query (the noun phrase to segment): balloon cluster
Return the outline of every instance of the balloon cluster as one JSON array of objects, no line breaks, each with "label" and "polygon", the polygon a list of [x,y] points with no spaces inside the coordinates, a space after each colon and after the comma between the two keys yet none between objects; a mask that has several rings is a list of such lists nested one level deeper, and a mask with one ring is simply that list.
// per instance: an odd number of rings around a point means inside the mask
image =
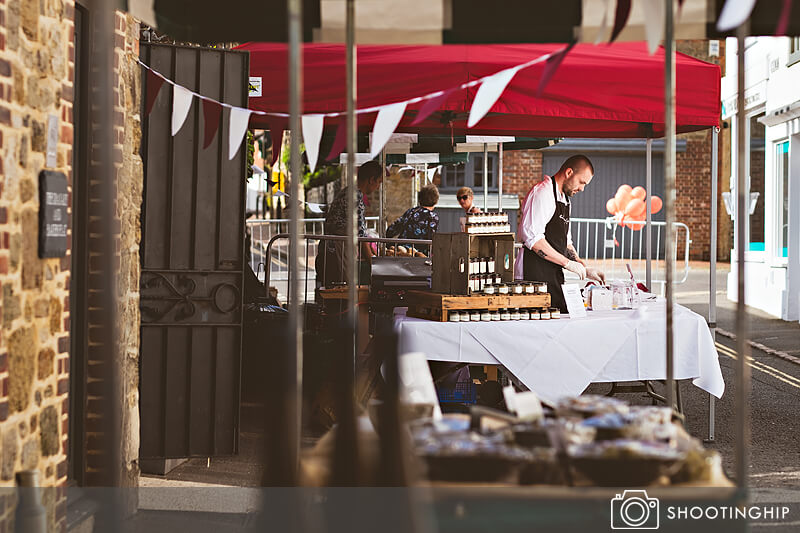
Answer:
[{"label": "balloon cluster", "polygon": [[[614,197],[610,198],[607,202],[606,206],[607,210],[610,214],[614,215],[619,225],[631,228],[633,230],[639,230],[644,226],[640,222],[644,222],[646,215],[646,191],[642,186],[631,187],[630,185],[624,184],[619,187]],[[651,196],[651,208],[653,214],[657,213],[662,207],[662,200],[657,196]]]}]

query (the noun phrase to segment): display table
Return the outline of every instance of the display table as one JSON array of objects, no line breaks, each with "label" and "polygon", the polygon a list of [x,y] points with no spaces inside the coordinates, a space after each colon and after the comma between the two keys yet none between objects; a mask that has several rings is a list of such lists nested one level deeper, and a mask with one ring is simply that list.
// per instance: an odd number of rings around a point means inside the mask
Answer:
[{"label": "display table", "polygon": [[[424,352],[429,360],[502,365],[522,383],[544,400],[551,403],[563,396],[578,396],[592,382],[616,382],[666,379],[665,316],[665,302],[659,301],[642,305],[639,309],[591,312],[585,318],[529,321],[449,323],[430,321],[408,317],[399,309],[396,314],[395,323],[399,337],[399,353]],[[675,339],[674,348],[674,379],[692,379],[695,385],[720,399],[724,391],[724,384],[713,339],[704,319],[683,306],[675,305],[673,319]]]}]

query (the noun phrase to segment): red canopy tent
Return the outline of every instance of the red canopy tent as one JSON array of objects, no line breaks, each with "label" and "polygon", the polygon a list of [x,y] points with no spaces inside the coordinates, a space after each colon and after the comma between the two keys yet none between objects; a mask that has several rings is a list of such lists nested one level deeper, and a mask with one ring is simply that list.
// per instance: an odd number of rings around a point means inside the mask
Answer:
[{"label": "red canopy tent", "polygon": [[[486,117],[473,128],[467,129],[466,122],[477,87],[456,91],[440,106],[438,111],[419,124],[410,126],[421,103],[409,105],[397,132],[497,135],[580,137],[658,137],[664,135],[664,49],[650,56],[644,42],[606,44],[578,44],[573,47],[539,98],[536,92],[545,67],[543,62],[519,71]],[[383,105],[454,87],[563,49],[564,44],[522,44],[518,45],[367,46],[357,47],[358,109]],[[676,120],[678,133],[718,126],[720,113],[720,67],[677,53],[676,66]],[[344,112],[345,108],[345,49],[343,45],[309,44],[303,47],[304,113]],[[263,96],[250,98],[250,109],[284,113],[288,111],[288,54],[286,45],[271,43],[247,43],[239,48],[250,51],[250,74],[263,79]],[[359,115],[359,125],[365,129],[371,128],[375,113]],[[268,128],[267,117],[254,115],[251,125]],[[326,123],[330,126],[340,120],[328,119]]]}]

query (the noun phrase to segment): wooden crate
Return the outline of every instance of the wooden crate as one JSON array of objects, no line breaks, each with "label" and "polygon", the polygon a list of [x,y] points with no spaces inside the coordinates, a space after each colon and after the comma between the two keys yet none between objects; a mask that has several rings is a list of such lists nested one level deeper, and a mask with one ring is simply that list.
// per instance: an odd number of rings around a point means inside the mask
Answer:
[{"label": "wooden crate", "polygon": [[431,260],[432,258],[432,272],[431,287],[434,292],[445,294],[462,295],[469,295],[469,258],[486,257],[492,257],[495,261],[495,273],[500,275],[503,282],[513,282],[514,268],[514,233],[494,234],[441,233],[436,232],[433,238]]},{"label": "wooden crate", "polygon": [[409,304],[407,315],[412,317],[443,322],[448,320],[447,314],[449,310],[490,309],[488,310],[520,308],[549,308],[551,303],[551,294],[519,295],[478,295],[472,296],[450,295],[418,291],[409,291],[406,298]]}]

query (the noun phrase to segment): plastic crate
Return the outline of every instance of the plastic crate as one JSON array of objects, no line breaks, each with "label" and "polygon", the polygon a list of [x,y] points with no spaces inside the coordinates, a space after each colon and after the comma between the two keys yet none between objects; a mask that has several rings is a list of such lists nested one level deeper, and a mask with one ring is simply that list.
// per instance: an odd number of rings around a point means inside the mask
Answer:
[{"label": "plastic crate", "polygon": [[437,395],[440,403],[450,403],[475,404],[477,400],[477,390],[474,383],[465,381],[456,382],[454,389],[446,388],[441,388],[437,389]]}]

